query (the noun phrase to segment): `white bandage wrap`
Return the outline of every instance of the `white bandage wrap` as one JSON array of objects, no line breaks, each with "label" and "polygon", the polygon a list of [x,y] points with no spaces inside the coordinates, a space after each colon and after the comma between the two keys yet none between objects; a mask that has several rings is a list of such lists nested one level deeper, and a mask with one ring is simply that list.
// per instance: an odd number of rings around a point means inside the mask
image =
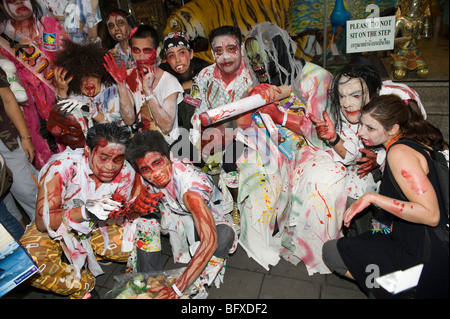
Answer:
[{"label": "white bandage wrap", "polygon": [[288,114],[286,111],[284,114],[283,121],[281,125],[284,127],[286,125]]},{"label": "white bandage wrap", "polygon": [[174,285],[173,283],[172,288],[179,297],[182,297],[183,295],[183,294],[178,288],[175,283]]},{"label": "white bandage wrap", "polygon": [[81,207],[81,212],[82,216],[85,221],[90,219],[87,215],[86,211],[86,207],[84,206]]}]

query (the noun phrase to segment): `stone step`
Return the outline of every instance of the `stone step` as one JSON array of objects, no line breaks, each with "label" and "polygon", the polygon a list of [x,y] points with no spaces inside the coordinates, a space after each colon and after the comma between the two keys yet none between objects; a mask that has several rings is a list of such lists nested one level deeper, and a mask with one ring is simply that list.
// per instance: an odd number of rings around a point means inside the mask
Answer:
[{"label": "stone step", "polygon": [[418,93],[425,108],[428,114],[449,114],[449,82],[407,82],[406,84],[412,88]]},{"label": "stone step", "polygon": [[419,95],[427,113],[427,120],[432,124],[441,130],[445,140],[449,143],[449,82],[442,81],[442,82],[433,81],[423,82],[416,82],[412,81],[410,82],[404,82],[409,86],[415,90]]}]

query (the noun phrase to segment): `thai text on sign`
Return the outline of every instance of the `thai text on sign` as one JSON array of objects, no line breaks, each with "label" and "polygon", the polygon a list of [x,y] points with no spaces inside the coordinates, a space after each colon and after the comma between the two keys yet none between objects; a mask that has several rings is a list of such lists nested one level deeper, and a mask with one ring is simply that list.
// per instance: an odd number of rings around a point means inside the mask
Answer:
[{"label": "thai text on sign", "polygon": [[346,52],[351,53],[377,51],[391,50],[394,48],[395,26],[395,16],[389,16],[387,17],[379,17],[347,21],[346,26],[347,43],[346,48]]}]

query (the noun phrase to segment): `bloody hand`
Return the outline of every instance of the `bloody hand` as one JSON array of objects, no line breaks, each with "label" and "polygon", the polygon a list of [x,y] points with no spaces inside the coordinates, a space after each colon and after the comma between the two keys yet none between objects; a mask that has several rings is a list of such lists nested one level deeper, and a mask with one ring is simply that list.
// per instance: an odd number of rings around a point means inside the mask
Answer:
[{"label": "bloody hand", "polygon": [[149,66],[142,66],[139,70],[143,87],[143,88],[145,95],[151,95],[153,92],[153,84],[156,78],[155,69],[151,65]]},{"label": "bloody hand", "polygon": [[277,103],[271,103],[257,109],[258,114],[259,113],[265,113],[269,115],[276,124],[281,124],[283,117],[284,114],[278,108],[276,104]]},{"label": "bloody hand", "polygon": [[248,96],[251,96],[257,94],[261,95],[262,98],[268,103],[275,100],[276,93],[281,93],[281,89],[274,85],[266,84],[267,83],[262,83],[253,88],[248,94]]},{"label": "bloody hand", "polygon": [[105,62],[104,66],[105,68],[118,84],[122,84],[126,82],[127,77],[127,73],[123,59],[121,62],[121,67],[118,66],[112,54],[111,53],[107,53],[104,57]]},{"label": "bloody hand", "polygon": [[321,121],[311,114],[309,114],[309,117],[313,123],[316,127],[317,133],[319,137],[325,140],[330,140],[336,137],[336,133],[335,128],[333,123],[329,117],[326,111],[323,111],[323,115],[324,121]]},{"label": "bloody hand", "polygon": [[161,192],[157,193],[148,193],[149,188],[147,186],[136,198],[133,203],[126,203],[124,196],[117,194],[113,194],[112,199],[122,204],[121,209],[111,212],[109,217],[118,219],[124,217],[131,219],[133,219],[143,215],[146,215],[150,213],[154,213],[159,211],[158,207],[159,199],[163,197],[163,195]]},{"label": "bloody hand", "polygon": [[150,213],[154,213],[159,211],[158,207],[159,199],[163,197],[163,193],[159,192],[160,193],[148,193],[149,188],[144,188],[141,192],[130,206],[131,211],[140,215],[146,215]]},{"label": "bloody hand", "polygon": [[126,205],[126,197],[120,194],[116,193],[114,193],[111,197],[111,199],[122,204],[119,210],[112,211],[109,215],[109,218],[113,218],[118,219],[124,217],[128,214],[130,210],[129,209]]},{"label": "bloody hand", "polygon": [[349,227],[350,223],[354,216],[361,212],[362,211],[372,203],[368,200],[368,194],[370,193],[367,193],[363,195],[348,208],[344,213],[344,217],[343,221],[345,227]]},{"label": "bloody hand", "polygon": [[359,151],[367,156],[363,157],[362,157],[357,160],[358,163],[362,163],[358,166],[357,172],[360,178],[364,177],[378,165],[376,160],[377,158],[377,154],[373,151],[369,149],[360,149]]},{"label": "bloody hand", "polygon": [[62,92],[64,92],[64,94],[67,94],[69,84],[73,78],[73,74],[66,79],[68,71],[62,67],[58,66],[55,66],[53,72],[54,70],[54,81],[56,86],[58,90],[58,94]]}]

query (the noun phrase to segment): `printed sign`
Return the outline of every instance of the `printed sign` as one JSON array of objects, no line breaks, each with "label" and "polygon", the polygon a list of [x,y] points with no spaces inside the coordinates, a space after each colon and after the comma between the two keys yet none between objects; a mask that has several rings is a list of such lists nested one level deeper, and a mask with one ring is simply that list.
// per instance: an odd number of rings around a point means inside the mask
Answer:
[{"label": "printed sign", "polygon": [[48,51],[58,51],[57,41],[57,37],[56,33],[45,33],[44,31],[43,36],[43,48]]},{"label": "printed sign", "polygon": [[395,26],[395,16],[389,16],[387,17],[379,17],[347,21],[346,26],[347,43],[346,48],[346,52],[351,53],[376,51],[393,50],[394,48]]},{"label": "printed sign", "polygon": [[1,223],[0,225],[0,297],[1,297],[27,279],[38,271],[37,265],[35,263],[32,258],[18,240],[15,239],[6,229]]},{"label": "printed sign", "polygon": [[[41,51],[30,42],[28,38],[23,38],[20,42],[10,38],[9,36],[4,33],[0,33],[0,46],[7,51],[26,67],[31,72],[56,93],[56,88],[53,82],[53,71],[49,60],[43,51]],[[52,41],[49,36],[48,41]]]}]

